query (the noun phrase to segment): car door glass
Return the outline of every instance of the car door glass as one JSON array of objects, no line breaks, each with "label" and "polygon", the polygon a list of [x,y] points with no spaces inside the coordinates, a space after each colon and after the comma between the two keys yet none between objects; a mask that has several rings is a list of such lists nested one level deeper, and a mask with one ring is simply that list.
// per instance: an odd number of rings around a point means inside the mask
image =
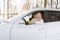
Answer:
[{"label": "car door glass", "polygon": [[53,22],[60,21],[60,12],[58,11],[46,11],[45,15],[44,13],[45,16],[44,20],[46,21],[44,22]]}]

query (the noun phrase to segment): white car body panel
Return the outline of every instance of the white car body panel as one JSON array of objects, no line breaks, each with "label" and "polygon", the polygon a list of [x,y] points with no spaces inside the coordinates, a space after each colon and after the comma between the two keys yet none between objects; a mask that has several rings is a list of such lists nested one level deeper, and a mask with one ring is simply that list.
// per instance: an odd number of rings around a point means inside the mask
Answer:
[{"label": "white car body panel", "polygon": [[[46,35],[45,35],[46,34],[46,29],[44,29],[45,27],[44,27],[45,25],[38,26],[38,25],[31,25],[29,26],[28,24],[26,27],[25,25],[19,25],[20,26],[16,25],[13,28],[11,33],[11,40],[45,40],[46,39]],[[17,27],[16,27],[17,26]],[[32,26],[33,26],[33,27]],[[18,35],[19,34],[19,35]]]},{"label": "white car body panel", "polygon": [[56,22],[48,24],[47,25],[47,40],[60,40],[60,22],[58,22],[54,23]]},{"label": "white car body panel", "polygon": [[0,25],[0,40],[10,40],[10,30],[11,24],[3,24],[5,25]]},{"label": "white car body panel", "polygon": [[19,25],[14,25],[14,26],[11,33],[11,40],[60,40],[60,22],[54,22],[52,23],[48,23],[41,25],[30,25],[24,26],[26,25],[21,25],[17,24]]},{"label": "white car body panel", "polygon": [[[59,9],[56,10],[56,9],[34,9],[34,10],[27,11],[26,13],[25,12],[18,16],[15,19],[13,19],[14,20],[8,23],[8,24],[0,25],[0,40],[60,40],[60,22],[51,22],[51,23],[45,23],[40,25],[25,25],[25,24],[20,24],[22,21],[21,21],[21,18],[22,18],[28,14],[34,11],[38,11],[38,10],[52,10],[53,11],[54,10],[54,11],[60,11]],[[19,24],[18,22],[20,22]],[[24,13],[25,13],[25,14]],[[19,21],[20,20],[20,21]],[[18,21],[18,22],[17,21]],[[16,24],[17,23],[17,24]]]}]

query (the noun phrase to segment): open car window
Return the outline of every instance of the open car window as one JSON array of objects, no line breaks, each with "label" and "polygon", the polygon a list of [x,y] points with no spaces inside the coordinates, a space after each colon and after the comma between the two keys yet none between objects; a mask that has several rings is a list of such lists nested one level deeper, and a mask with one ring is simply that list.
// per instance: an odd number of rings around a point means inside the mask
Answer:
[{"label": "open car window", "polygon": [[25,22],[25,24],[29,24],[27,25],[31,24],[31,25],[36,23],[33,23],[32,19],[33,21],[33,18],[35,22],[35,20],[36,14],[39,13],[38,15],[41,13],[42,18],[41,16],[42,20],[43,18],[42,14],[43,15],[44,15],[44,11],[36,11],[32,12],[24,16],[23,18]]},{"label": "open car window", "polygon": [[32,13],[28,14],[22,18],[25,19],[27,21],[29,21],[29,17],[30,19],[32,17]]}]

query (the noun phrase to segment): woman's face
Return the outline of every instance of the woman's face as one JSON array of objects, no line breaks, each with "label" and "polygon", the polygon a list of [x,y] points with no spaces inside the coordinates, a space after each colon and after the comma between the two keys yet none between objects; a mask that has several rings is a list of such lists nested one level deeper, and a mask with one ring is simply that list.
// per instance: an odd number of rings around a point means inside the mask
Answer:
[{"label": "woman's face", "polygon": [[37,13],[36,15],[36,19],[41,19],[42,17],[41,13]]}]

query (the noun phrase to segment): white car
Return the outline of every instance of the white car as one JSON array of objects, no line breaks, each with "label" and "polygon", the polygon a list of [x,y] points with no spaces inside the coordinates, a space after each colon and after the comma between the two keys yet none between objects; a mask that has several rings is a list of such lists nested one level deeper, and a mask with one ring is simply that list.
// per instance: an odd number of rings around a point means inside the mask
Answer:
[{"label": "white car", "polygon": [[[24,13],[23,13],[15,18],[14,21],[12,21],[9,23],[2,25],[0,25],[0,40],[60,40],[60,10],[58,9],[50,9],[44,8],[46,9],[35,9],[27,11]],[[26,19],[25,17],[29,17],[28,20],[30,17],[31,15],[29,14],[33,14],[34,12],[38,11],[45,13],[44,14],[44,18],[43,18],[45,23],[40,25],[32,24],[34,25],[26,25],[26,24],[23,19],[25,18]]]}]

